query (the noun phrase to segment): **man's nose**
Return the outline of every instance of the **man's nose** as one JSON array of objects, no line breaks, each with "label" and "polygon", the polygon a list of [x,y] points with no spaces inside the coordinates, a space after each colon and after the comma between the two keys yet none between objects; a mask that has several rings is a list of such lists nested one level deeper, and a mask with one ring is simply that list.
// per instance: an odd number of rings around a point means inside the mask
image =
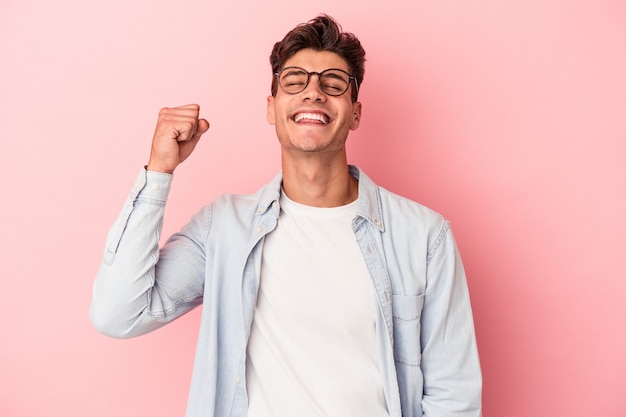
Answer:
[{"label": "man's nose", "polygon": [[310,73],[309,80],[307,87],[303,90],[304,98],[312,100],[317,101],[325,100],[326,95],[321,88],[319,77],[319,73]]}]

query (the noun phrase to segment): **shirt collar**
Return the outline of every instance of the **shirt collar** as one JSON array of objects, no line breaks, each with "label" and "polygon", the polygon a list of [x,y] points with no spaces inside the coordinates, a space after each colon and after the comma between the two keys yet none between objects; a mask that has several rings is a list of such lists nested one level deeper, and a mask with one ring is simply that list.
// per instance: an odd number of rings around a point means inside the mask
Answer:
[{"label": "shirt collar", "polygon": [[[372,224],[382,232],[384,228],[379,190],[376,184],[361,170],[357,166],[349,165],[349,172],[359,183],[358,187],[359,193],[357,207],[357,217],[361,217]],[[274,178],[262,191],[257,208],[257,215],[262,215],[271,209],[278,218],[279,210],[279,204],[282,180],[282,171],[274,177]]]},{"label": "shirt collar", "polygon": [[382,212],[382,206],[378,187],[364,172],[357,167],[349,164],[349,171],[352,176],[358,180],[359,184],[359,193],[358,200],[357,215],[363,218],[369,222],[382,232],[384,231],[384,226]]}]

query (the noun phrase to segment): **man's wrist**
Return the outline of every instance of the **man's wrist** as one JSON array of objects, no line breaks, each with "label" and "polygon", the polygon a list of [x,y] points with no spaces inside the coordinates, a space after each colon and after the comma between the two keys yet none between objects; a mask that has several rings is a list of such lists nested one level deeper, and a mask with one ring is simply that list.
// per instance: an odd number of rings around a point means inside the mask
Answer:
[{"label": "man's wrist", "polygon": [[143,167],[148,171],[169,174],[173,174],[174,170],[175,169],[169,169],[152,164],[148,164]]}]

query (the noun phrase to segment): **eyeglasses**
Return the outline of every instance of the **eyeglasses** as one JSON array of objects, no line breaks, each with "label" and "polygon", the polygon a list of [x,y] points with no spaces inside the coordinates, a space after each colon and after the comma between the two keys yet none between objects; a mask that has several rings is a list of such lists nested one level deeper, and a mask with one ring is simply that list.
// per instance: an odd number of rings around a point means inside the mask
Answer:
[{"label": "eyeglasses", "polygon": [[312,74],[317,75],[320,88],[324,93],[330,96],[339,96],[345,93],[349,89],[351,80],[355,83],[355,92],[354,97],[358,96],[358,84],[355,77],[343,70],[334,68],[328,69],[321,72],[310,72],[300,67],[291,66],[283,68],[282,70],[274,74],[281,88],[285,93],[293,95],[297,94],[305,90],[308,85]]}]

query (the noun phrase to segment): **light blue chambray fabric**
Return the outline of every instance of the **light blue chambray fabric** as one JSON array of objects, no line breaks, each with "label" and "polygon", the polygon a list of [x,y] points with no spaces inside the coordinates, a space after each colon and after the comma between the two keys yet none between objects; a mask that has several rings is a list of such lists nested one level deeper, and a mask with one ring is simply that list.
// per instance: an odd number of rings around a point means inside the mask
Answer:
[{"label": "light blue chambray fabric", "polygon": [[[172,175],[141,171],[120,215],[108,235],[103,261],[95,281],[90,316],[93,324],[101,333],[120,338],[133,337],[155,330],[200,305],[203,311],[186,417],[242,417],[246,415],[247,403],[245,374],[246,348],[256,302],[264,237],[276,227],[280,211],[281,174],[253,195],[224,195],[201,209],[182,230],[169,238],[162,248],[158,247],[165,205],[172,181]],[[434,211],[377,186],[358,168],[351,166],[349,171],[359,182],[358,212],[353,221],[354,232],[370,273],[379,305],[377,324],[380,357],[379,364],[390,417],[480,416],[482,381],[469,297],[463,266],[448,222]]]}]

